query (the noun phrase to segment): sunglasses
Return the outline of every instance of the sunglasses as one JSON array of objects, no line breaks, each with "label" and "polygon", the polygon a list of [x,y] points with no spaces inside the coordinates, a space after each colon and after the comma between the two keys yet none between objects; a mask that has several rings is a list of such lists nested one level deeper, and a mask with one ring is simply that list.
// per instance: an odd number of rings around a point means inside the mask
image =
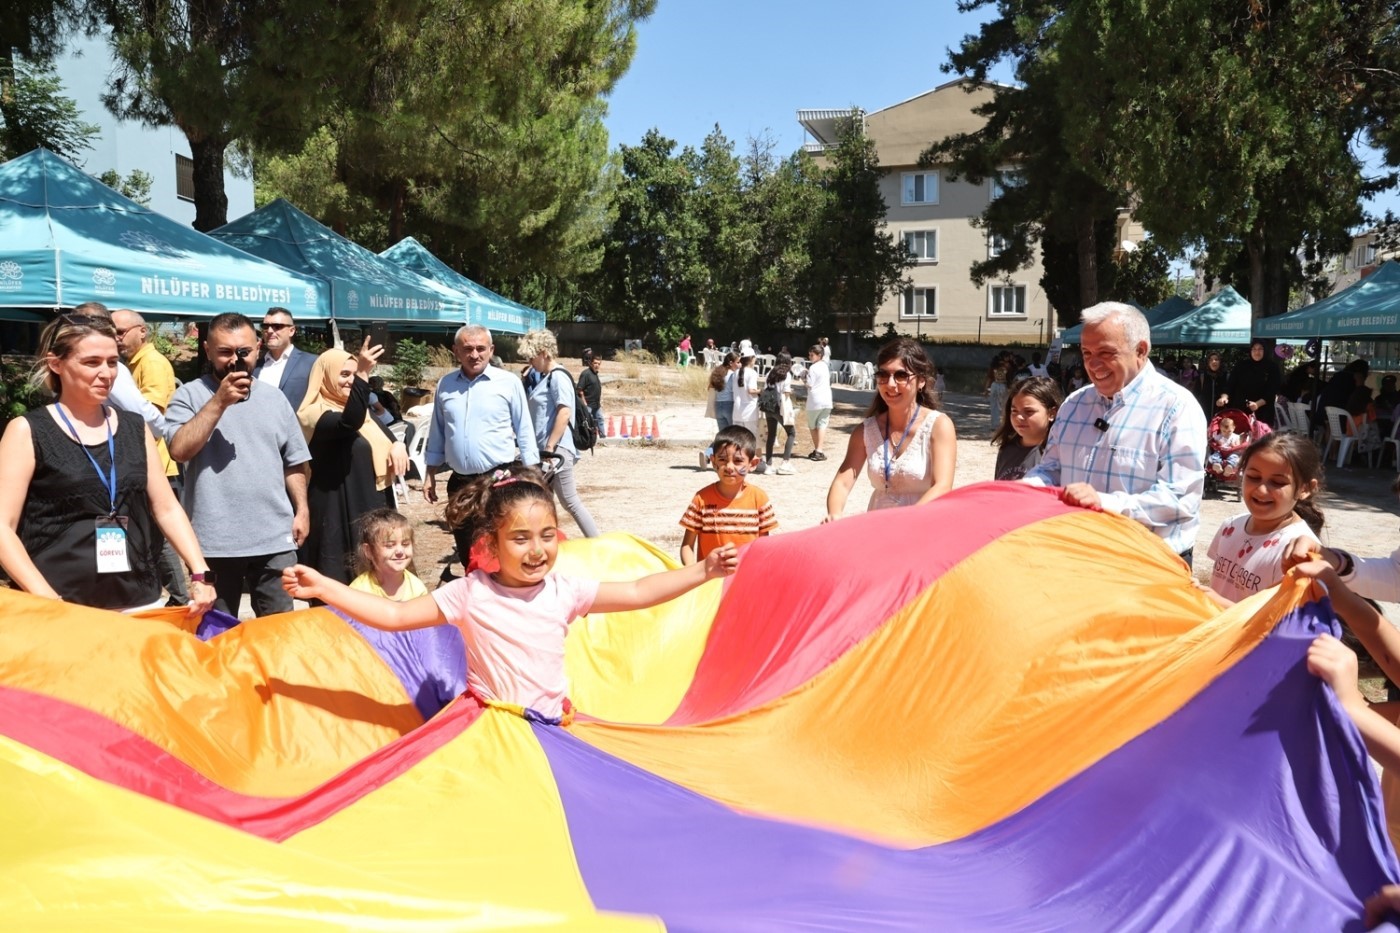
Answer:
[{"label": "sunglasses", "polygon": [[278,331],[290,328],[294,326],[293,324],[272,322],[264,322],[261,328],[265,331]]},{"label": "sunglasses", "polygon": [[874,375],[876,383],[882,385],[886,385],[892,381],[896,384],[902,386],[907,384],[914,378],[914,374],[902,369],[891,372],[882,370],[877,370]]}]

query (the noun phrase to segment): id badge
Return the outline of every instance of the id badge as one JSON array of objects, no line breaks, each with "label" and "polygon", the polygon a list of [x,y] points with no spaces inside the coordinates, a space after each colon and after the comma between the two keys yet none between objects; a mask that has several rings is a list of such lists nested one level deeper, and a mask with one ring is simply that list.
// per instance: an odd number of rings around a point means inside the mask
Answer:
[{"label": "id badge", "polygon": [[123,517],[99,518],[95,521],[96,531],[96,569],[99,574],[129,572],[130,568],[127,546],[127,519]]}]

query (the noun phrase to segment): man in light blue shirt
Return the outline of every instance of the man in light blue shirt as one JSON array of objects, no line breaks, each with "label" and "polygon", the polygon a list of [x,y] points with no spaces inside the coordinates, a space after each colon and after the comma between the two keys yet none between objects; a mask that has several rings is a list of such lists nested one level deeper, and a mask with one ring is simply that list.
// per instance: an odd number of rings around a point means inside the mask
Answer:
[{"label": "man in light blue shirt", "polygon": [[[424,496],[430,502],[437,502],[436,474],[446,466],[451,472],[447,485],[448,495],[472,480],[518,459],[526,465],[538,465],[540,458],[521,378],[489,364],[495,349],[488,329],[477,325],[467,325],[459,329],[453,341],[453,353],[462,368],[441,378],[436,388],[425,456]],[[454,530],[460,560],[466,565],[477,529],[464,527]]]},{"label": "man in light blue shirt", "polygon": [[1036,485],[1063,485],[1066,503],[1126,515],[1150,529],[1190,566],[1203,492],[1207,430],[1204,413],[1190,391],[1156,371],[1148,359],[1151,329],[1142,314],[1130,305],[1105,301],[1084,311],[1081,347],[1085,370],[1091,383],[1071,394],[1059,408],[1040,463],[1023,480]]}]

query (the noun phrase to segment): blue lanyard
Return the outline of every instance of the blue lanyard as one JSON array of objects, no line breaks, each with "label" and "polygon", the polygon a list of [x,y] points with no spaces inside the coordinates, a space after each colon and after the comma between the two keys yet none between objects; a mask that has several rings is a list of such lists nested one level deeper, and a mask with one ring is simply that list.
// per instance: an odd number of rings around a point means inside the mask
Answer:
[{"label": "blue lanyard", "polygon": [[[886,414],[886,427],[883,440],[883,467],[885,483],[888,489],[892,474],[889,447],[889,414],[887,409]],[[900,440],[896,445],[894,451],[894,459],[898,459],[912,432],[920,412],[920,405],[917,401],[913,414]]]},{"label": "blue lanyard", "polygon": [[80,437],[60,404],[55,403],[55,407],[64,423],[68,428],[84,453],[92,464],[109,495],[110,509],[109,516],[115,516],[117,511],[116,501],[117,485],[117,475],[115,463],[115,447],[108,409],[103,405],[102,410],[107,431],[107,442],[109,450],[109,476],[104,477],[100,466]]}]

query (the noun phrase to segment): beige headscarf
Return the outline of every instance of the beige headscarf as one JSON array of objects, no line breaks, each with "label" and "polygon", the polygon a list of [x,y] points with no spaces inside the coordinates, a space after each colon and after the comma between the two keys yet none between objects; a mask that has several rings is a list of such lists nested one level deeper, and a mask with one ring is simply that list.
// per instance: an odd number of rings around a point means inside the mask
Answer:
[{"label": "beige headscarf", "polygon": [[[297,416],[306,439],[310,442],[316,426],[323,415],[328,412],[342,413],[349,397],[339,391],[335,381],[347,362],[353,361],[354,357],[344,350],[329,349],[318,356],[309,377],[307,392],[297,410]],[[383,491],[391,482],[389,458],[394,441],[368,410],[358,433],[370,444],[376,477],[376,490]]]}]

